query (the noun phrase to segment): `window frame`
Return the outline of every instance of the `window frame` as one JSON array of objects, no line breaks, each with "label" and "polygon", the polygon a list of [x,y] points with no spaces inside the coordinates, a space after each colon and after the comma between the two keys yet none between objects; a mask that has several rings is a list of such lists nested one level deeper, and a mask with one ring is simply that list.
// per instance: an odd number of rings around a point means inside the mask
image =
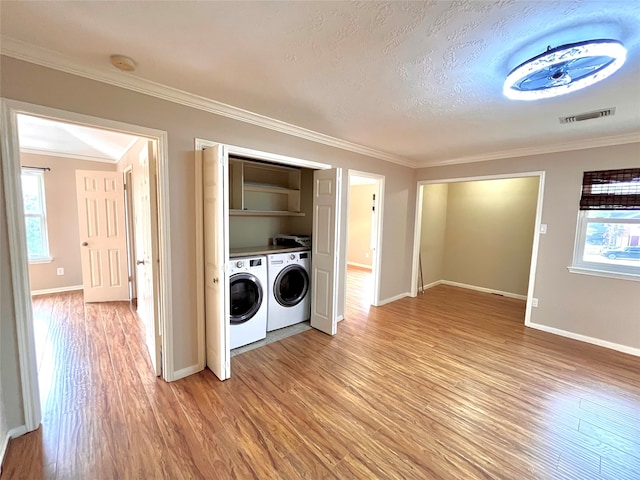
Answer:
[{"label": "window frame", "polygon": [[27,218],[39,218],[40,224],[42,234],[41,238],[43,249],[43,253],[38,255],[32,254],[28,251],[28,241],[27,244],[27,255],[29,264],[44,263],[48,263],[52,261],[49,244],[48,233],[48,225],[47,221],[44,170],[39,168],[21,167],[21,182],[24,175],[30,176],[37,179],[38,187],[38,193],[40,209],[38,212],[27,212],[24,197],[24,192],[21,184],[21,189],[23,204],[23,215],[25,222],[25,235],[27,234],[26,229],[26,222]]}]

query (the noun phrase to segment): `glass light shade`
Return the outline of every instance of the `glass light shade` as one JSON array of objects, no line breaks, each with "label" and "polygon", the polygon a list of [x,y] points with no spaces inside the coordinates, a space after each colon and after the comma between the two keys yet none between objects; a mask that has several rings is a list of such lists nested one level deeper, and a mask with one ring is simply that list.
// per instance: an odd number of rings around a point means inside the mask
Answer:
[{"label": "glass light shade", "polygon": [[620,41],[600,39],[587,41],[565,45],[551,49],[523,63],[512,70],[508,75],[504,83],[503,90],[504,95],[511,99],[520,100],[534,100],[566,94],[589,86],[605,79],[618,70],[625,63],[627,51]]}]

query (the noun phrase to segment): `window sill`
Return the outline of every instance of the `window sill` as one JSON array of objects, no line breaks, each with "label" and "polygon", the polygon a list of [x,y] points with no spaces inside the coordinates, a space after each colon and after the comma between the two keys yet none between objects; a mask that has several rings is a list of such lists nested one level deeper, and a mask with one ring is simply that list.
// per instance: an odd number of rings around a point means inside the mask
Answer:
[{"label": "window sill", "polygon": [[53,259],[53,257],[44,257],[46,258],[41,258],[30,260],[28,261],[29,265],[36,264],[41,264],[52,263]]},{"label": "window sill", "polygon": [[618,272],[606,271],[582,267],[567,266],[567,268],[570,273],[603,277],[613,278],[618,279],[636,281],[640,281],[640,275],[636,274]]}]

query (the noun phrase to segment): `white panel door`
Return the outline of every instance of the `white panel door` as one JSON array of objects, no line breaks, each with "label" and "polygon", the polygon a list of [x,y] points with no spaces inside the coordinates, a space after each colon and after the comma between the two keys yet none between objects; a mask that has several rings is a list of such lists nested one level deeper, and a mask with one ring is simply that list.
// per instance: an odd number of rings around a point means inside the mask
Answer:
[{"label": "white panel door", "polygon": [[341,169],[330,169],[314,171],[313,206],[312,266],[311,326],[325,333],[332,335],[337,333],[337,289],[339,234],[339,218]]},{"label": "white panel door", "polygon": [[137,162],[132,170],[133,178],[133,202],[134,210],[136,281],[137,303],[137,312],[145,327],[146,342],[154,372],[156,376],[161,375],[161,343],[158,308],[159,302],[159,290],[158,286],[159,272],[158,236],[156,162],[154,147],[154,142],[148,140],[138,155]]},{"label": "white panel door", "polygon": [[217,145],[203,150],[203,212],[204,216],[205,298],[206,338],[207,365],[219,379],[224,380],[230,377],[229,313],[230,309],[228,292],[229,278],[227,266],[228,260],[228,157],[225,146]]},{"label": "white panel door", "polygon": [[88,171],[76,170],[76,187],[79,222],[79,238],[81,245],[81,256],[84,296],[85,302],[97,302],[129,300],[124,199],[124,183],[123,174],[118,172]]}]

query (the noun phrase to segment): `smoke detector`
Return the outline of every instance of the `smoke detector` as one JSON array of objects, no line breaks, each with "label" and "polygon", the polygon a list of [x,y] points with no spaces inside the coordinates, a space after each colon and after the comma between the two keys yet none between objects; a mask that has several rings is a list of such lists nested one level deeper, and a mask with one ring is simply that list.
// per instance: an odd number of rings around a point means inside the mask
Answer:
[{"label": "smoke detector", "polygon": [[120,70],[124,71],[129,72],[135,71],[136,67],[135,61],[129,57],[122,55],[111,55],[110,59],[113,66],[114,66]]},{"label": "smoke detector", "polygon": [[604,109],[588,112],[562,117],[559,118],[561,124],[573,123],[588,120],[601,118],[615,115],[616,107]]}]

